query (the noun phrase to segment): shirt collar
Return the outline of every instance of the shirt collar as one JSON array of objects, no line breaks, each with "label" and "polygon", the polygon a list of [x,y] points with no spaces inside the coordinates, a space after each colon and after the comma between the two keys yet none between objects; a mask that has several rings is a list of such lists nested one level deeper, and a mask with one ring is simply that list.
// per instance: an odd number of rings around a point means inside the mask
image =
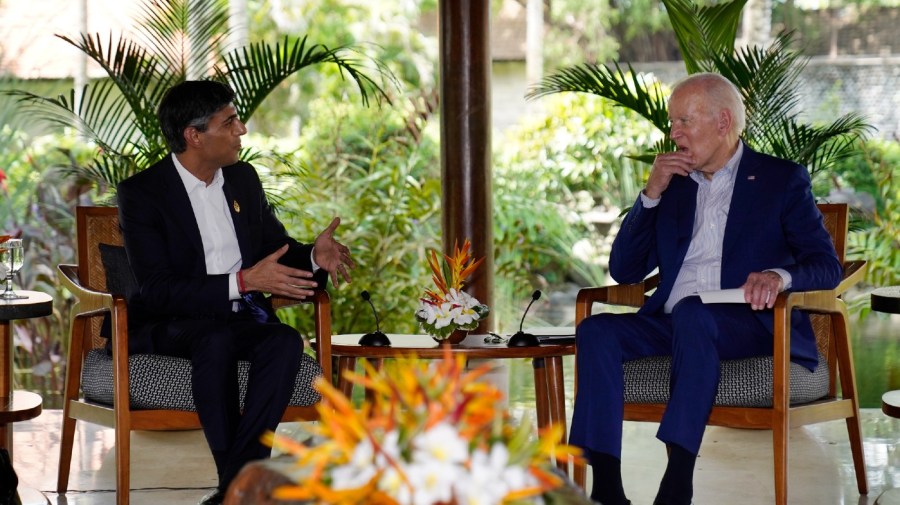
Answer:
[{"label": "shirt collar", "polygon": [[[723,177],[734,180],[736,176],[737,170],[741,160],[744,148],[743,142],[739,141],[735,152],[729,160],[725,164],[723,168],[716,172],[713,176],[714,178],[721,173]],[[699,184],[707,180],[702,172],[695,171],[690,174],[691,178]]]},{"label": "shirt collar", "polygon": [[214,175],[212,183],[207,187],[206,183],[195,176],[191,173],[181,164],[176,155],[173,153],[171,154],[173,163],[185,187],[186,191],[190,194],[199,189],[209,188],[210,189],[223,187],[224,181],[221,168],[217,169]]}]

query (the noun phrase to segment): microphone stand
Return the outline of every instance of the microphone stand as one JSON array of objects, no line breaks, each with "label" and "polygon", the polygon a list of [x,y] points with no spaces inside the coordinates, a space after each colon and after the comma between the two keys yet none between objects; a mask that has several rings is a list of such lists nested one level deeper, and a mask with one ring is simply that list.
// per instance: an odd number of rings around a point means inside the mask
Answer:
[{"label": "microphone stand", "polygon": [[368,291],[364,290],[361,294],[362,299],[368,302],[372,309],[376,322],[376,331],[368,333],[362,336],[358,342],[358,344],[362,346],[383,347],[390,347],[391,343],[387,335],[380,331],[380,324],[378,316]]},{"label": "microphone stand", "polygon": [[536,289],[533,293],[532,298],[523,314],[522,318],[520,322],[520,330],[512,336],[507,343],[507,347],[527,347],[538,346],[540,343],[537,337],[530,333],[525,333],[522,329],[525,317],[533,303],[541,297],[541,291]]}]

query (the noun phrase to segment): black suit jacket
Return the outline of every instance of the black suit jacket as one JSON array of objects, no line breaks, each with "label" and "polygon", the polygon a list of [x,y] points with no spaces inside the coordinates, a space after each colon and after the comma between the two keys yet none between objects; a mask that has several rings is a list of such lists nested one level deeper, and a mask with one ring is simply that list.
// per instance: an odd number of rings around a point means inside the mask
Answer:
[{"label": "black suit jacket", "polygon": [[[233,301],[229,299],[228,274],[208,275],[200,232],[187,193],[170,154],[154,165],[120,183],[118,187],[119,220],[129,261],[140,290],[129,299],[129,353],[152,352],[151,329],[158,324],[177,319],[226,319],[232,315]],[[312,244],[302,244],[288,236],[284,227],[276,217],[266,199],[257,173],[249,163],[240,162],[222,169],[225,182],[223,189],[229,207],[242,257],[242,268],[248,268],[287,243],[291,246],[280,263],[310,271]],[[320,269],[315,278],[320,290],[326,286],[327,272]]]}]

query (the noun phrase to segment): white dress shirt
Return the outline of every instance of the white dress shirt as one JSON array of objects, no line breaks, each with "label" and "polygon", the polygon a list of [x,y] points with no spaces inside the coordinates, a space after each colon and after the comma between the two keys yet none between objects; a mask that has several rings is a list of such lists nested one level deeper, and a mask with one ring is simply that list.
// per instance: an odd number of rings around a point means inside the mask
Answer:
[{"label": "white dress shirt", "polygon": [[236,274],[241,269],[242,259],[233,222],[223,188],[224,180],[221,168],[216,171],[212,182],[208,185],[189,172],[179,161],[176,156],[172,154],[173,161],[188,194],[200,232],[205,256],[207,275],[229,274],[229,299],[236,300],[240,298]]}]

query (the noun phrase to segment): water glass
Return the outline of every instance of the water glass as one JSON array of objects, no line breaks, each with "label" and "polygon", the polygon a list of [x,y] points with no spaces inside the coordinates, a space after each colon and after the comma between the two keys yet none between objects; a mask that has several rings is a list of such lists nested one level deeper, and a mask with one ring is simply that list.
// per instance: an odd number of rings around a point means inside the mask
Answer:
[{"label": "water glass", "polygon": [[10,239],[0,244],[0,261],[4,266],[6,273],[6,283],[5,290],[0,295],[0,299],[6,300],[15,299],[22,299],[27,297],[16,294],[13,289],[12,282],[13,275],[19,272],[23,266],[24,262],[24,245],[22,239]]}]

